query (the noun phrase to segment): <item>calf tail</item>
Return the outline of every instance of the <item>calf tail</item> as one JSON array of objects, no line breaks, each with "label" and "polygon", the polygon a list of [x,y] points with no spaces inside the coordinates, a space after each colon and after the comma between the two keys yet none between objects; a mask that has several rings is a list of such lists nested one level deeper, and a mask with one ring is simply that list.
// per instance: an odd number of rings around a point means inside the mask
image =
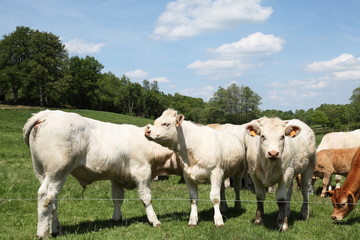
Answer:
[{"label": "calf tail", "polygon": [[24,126],[23,129],[23,138],[26,144],[29,146],[29,138],[31,130],[38,124],[44,121],[45,121],[45,118],[52,112],[49,110],[45,110],[35,114],[30,118],[28,120]]}]

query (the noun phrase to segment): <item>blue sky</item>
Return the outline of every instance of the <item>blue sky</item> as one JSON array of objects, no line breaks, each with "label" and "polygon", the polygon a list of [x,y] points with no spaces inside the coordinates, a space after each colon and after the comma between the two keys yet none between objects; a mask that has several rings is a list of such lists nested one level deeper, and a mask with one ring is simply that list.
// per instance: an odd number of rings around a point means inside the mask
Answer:
[{"label": "blue sky", "polygon": [[160,91],[172,94],[176,92],[193,97],[201,97],[207,102],[220,87],[226,88],[232,83],[242,86],[248,86],[262,98],[260,108],[267,109],[290,110],[316,108],[323,104],[347,104],[354,89],[360,86],[360,1],[319,0],[287,1],[263,0],[150,0],[76,0],[0,0],[0,36],[13,32],[17,26],[25,26],[42,31],[50,32],[60,37],[68,50],[70,56],[93,56],[105,67],[103,72],[111,72],[120,77],[125,74],[133,81],[142,83],[143,79],[159,81]]}]

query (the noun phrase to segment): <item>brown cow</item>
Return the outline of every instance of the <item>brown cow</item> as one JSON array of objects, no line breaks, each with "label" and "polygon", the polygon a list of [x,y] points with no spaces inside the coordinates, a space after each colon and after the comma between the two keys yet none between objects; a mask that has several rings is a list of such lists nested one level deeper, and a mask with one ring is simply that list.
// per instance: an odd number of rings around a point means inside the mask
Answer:
[{"label": "brown cow", "polygon": [[330,194],[332,203],[333,203],[334,209],[331,215],[331,218],[336,221],[339,221],[346,217],[355,207],[358,200],[360,196],[360,149],[359,147],[354,156],[352,161],[350,170],[348,175],[342,187],[328,192]]},{"label": "brown cow", "polygon": [[358,148],[352,148],[348,149],[324,149],[318,152],[317,153],[317,161],[316,165],[314,169],[314,177],[318,177],[323,179],[323,188],[320,196],[325,197],[326,191],[331,179],[332,174],[336,174],[344,176],[348,176],[347,175],[350,169],[352,160],[354,155]]}]

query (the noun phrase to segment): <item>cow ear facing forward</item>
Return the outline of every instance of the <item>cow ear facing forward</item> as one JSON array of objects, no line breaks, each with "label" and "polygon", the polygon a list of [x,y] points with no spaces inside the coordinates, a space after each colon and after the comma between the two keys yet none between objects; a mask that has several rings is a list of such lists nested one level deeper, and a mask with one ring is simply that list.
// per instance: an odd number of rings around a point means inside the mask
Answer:
[{"label": "cow ear facing forward", "polygon": [[285,130],[285,135],[288,136],[292,137],[292,138],[297,136],[301,131],[301,128],[299,126],[292,125],[288,126]]},{"label": "cow ear facing forward", "polygon": [[254,125],[248,125],[246,128],[249,135],[253,137],[258,136],[256,135],[260,135],[260,128],[258,126]]},{"label": "cow ear facing forward", "polygon": [[181,125],[181,124],[185,118],[185,116],[181,114],[178,114],[176,117],[176,125],[177,127]]}]

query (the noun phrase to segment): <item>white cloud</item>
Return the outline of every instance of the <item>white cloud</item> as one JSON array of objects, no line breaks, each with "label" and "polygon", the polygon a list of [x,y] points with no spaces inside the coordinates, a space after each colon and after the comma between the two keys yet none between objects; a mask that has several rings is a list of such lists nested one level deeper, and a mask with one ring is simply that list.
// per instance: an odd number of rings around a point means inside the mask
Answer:
[{"label": "white cloud", "polygon": [[208,85],[202,88],[196,89],[198,88],[191,88],[185,89],[180,92],[181,94],[194,97],[198,97],[202,98],[206,101],[210,99],[212,97],[215,90],[216,89],[212,86]]},{"label": "white cloud", "polygon": [[252,34],[247,37],[243,38],[236,42],[228,44],[225,44],[213,50],[208,51],[218,54],[222,57],[232,57],[241,56],[245,54],[248,55],[252,55],[269,54],[276,53],[282,50],[285,43],[285,40],[282,39],[273,35],[267,35],[259,32]]},{"label": "white cloud", "polygon": [[150,78],[149,81],[157,81],[159,83],[167,83],[171,81],[167,78],[165,77],[156,77],[154,78]]},{"label": "white cloud", "polygon": [[155,28],[151,37],[155,39],[168,40],[176,40],[201,34],[203,32],[217,30],[227,28],[238,24],[262,22],[269,18],[272,13],[272,7],[261,7],[261,0],[186,0],[177,0],[167,4],[166,9],[159,17]]},{"label": "white cloud", "polygon": [[241,62],[240,60],[227,60],[209,59],[211,60],[202,61],[198,60],[188,65],[187,64],[187,68],[195,70],[196,73],[200,75],[212,75],[211,79],[216,79],[220,77],[237,77],[241,75],[244,71],[254,67],[254,65]]},{"label": "white cloud", "polygon": [[360,70],[360,58],[357,58],[350,54],[345,53],[333,59],[326,61],[319,61],[321,62],[316,61],[313,63],[309,64],[306,68],[307,71],[316,72],[321,72],[342,71],[346,71],[353,70],[355,69]]},{"label": "white cloud", "polygon": [[69,52],[69,53],[80,54],[84,54],[95,53],[100,51],[102,47],[106,46],[106,44],[104,43],[87,43],[84,41],[80,39],[74,39],[64,43],[65,47]]},{"label": "white cloud", "polygon": [[278,52],[282,50],[285,41],[273,35],[268,35],[258,32],[241,39],[237,42],[226,44],[214,49],[209,49],[208,52],[215,53],[214,58],[203,61],[197,60],[194,62],[187,65],[187,68],[195,70],[196,74],[203,75],[209,75],[209,79],[228,78],[240,77],[244,71],[263,65],[261,59],[251,60],[254,58],[260,58],[265,54],[270,54]]},{"label": "white cloud", "polygon": [[329,84],[326,80],[328,79],[326,78],[323,77],[319,78],[313,78],[306,80],[292,80],[285,82],[274,82],[269,84],[270,87],[278,89],[281,88],[287,89],[286,91],[288,91],[288,89],[292,89],[299,91],[299,90],[316,89],[321,89],[326,88]]},{"label": "white cloud", "polygon": [[126,72],[128,73],[125,73],[126,76],[130,78],[145,78],[148,74],[149,73],[140,69],[135,69],[137,70]]},{"label": "white cloud", "polygon": [[337,80],[360,80],[360,71],[358,70],[350,70],[348,71],[334,72],[333,75]]}]

